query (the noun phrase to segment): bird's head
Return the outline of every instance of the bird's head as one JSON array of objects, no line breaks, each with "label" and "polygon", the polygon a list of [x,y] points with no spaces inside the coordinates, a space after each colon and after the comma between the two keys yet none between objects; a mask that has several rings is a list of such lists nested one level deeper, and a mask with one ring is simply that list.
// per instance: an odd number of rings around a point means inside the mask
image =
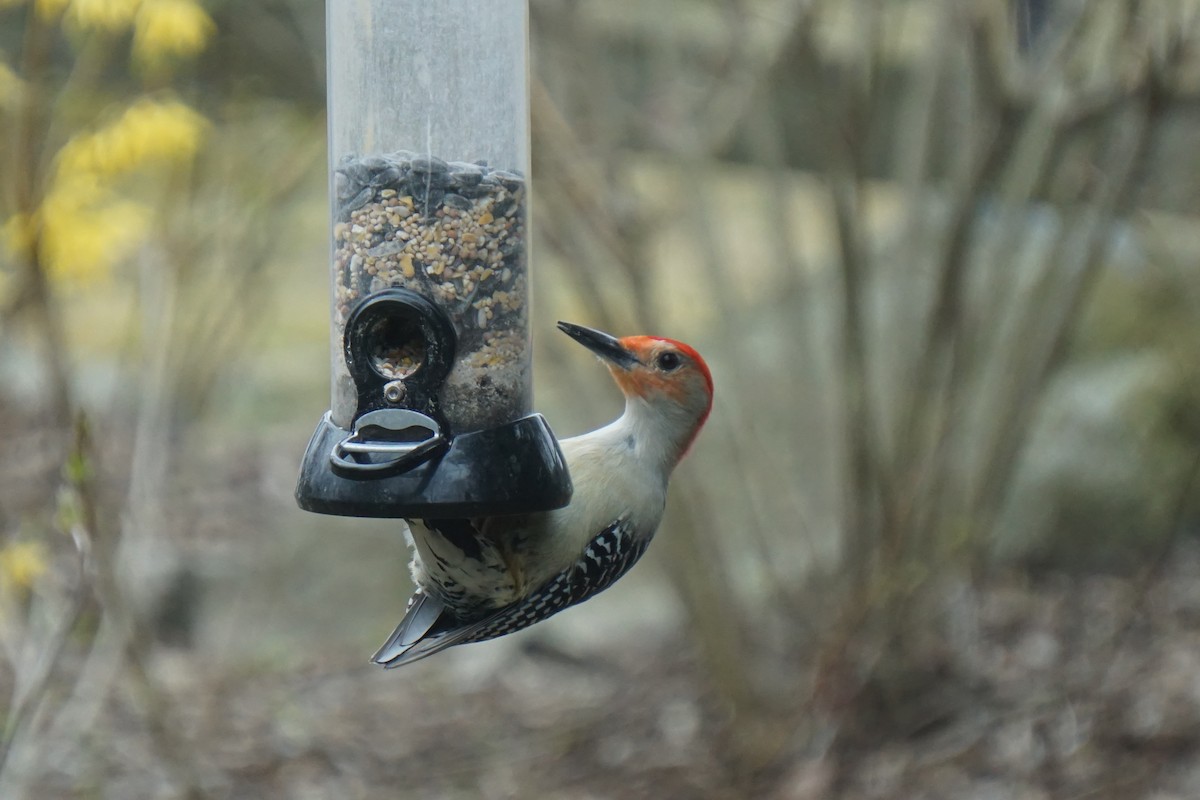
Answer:
[{"label": "bird's head", "polygon": [[679,457],[681,457],[708,416],[712,406],[713,382],[708,366],[696,350],[685,343],[662,337],[642,335],[618,338],[603,332],[571,323],[559,322],[558,328],[592,351],[606,364],[628,401],[636,401],[667,421],[681,439]]}]

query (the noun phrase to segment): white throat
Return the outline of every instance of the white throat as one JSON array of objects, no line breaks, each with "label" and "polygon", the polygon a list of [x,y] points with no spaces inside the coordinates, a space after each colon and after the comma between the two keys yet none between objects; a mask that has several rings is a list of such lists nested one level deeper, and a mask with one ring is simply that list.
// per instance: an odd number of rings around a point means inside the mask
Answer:
[{"label": "white throat", "polygon": [[664,477],[668,476],[680,459],[695,433],[697,422],[695,416],[686,409],[675,404],[651,403],[640,397],[627,397],[624,413],[608,427],[620,443],[632,449],[637,459],[660,469]]}]

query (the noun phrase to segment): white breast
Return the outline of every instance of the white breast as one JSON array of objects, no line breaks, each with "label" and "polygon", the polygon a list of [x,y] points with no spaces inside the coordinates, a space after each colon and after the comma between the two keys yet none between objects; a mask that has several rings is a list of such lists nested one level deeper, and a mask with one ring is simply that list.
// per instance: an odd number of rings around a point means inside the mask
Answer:
[{"label": "white breast", "polygon": [[415,552],[412,567],[413,579],[418,585],[453,608],[498,608],[516,601],[573,565],[593,538],[619,518],[628,519],[636,535],[649,537],[656,530],[664,510],[668,471],[659,467],[664,455],[642,428],[636,414],[627,413],[607,427],[560,442],[575,487],[571,503],[564,508],[535,514],[474,520],[479,527],[478,548],[469,554],[416,520],[409,523]]}]

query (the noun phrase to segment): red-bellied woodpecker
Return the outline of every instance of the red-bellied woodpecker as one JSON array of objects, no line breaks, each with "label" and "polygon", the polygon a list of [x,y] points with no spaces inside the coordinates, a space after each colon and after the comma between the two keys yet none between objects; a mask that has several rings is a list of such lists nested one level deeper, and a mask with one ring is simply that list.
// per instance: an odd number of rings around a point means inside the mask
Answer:
[{"label": "red-bellied woodpecker", "polygon": [[482,641],[520,630],[599,593],[625,574],[644,553],[662,518],[669,476],[688,449],[711,410],[713,386],[710,372],[700,355],[686,344],[653,336],[616,337],[581,326],[560,322],[557,327],[601,357],[626,397],[625,414],[607,426],[560,442],[575,490],[568,507],[534,514],[469,519],[409,520],[413,580],[418,585],[403,620],[371,660],[392,669],[460,644]]}]

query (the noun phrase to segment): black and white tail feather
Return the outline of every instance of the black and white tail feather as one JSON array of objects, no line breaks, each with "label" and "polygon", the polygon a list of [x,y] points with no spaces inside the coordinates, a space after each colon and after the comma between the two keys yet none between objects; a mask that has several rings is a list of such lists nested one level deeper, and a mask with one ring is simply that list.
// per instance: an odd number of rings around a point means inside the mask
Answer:
[{"label": "black and white tail feather", "polygon": [[[577,561],[526,597],[504,608],[461,619],[440,600],[419,589],[410,600],[404,618],[386,642],[371,660],[390,669],[409,664],[456,645],[484,641],[518,631],[592,597],[615,583],[640,559],[649,544],[650,538],[637,536],[629,519],[623,517],[612,523],[590,541]],[[460,536],[464,526],[454,526],[455,536]],[[456,541],[455,545],[462,549],[465,543]],[[438,529],[446,527],[439,520]]]}]

